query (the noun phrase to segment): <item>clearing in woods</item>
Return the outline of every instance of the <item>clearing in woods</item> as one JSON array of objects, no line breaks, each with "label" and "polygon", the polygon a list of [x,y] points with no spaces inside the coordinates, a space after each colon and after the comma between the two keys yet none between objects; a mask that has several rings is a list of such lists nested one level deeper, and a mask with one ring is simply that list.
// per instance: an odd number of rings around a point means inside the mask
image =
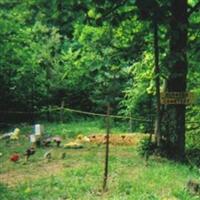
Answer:
[{"label": "clearing in woods", "polygon": [[[18,142],[7,143],[4,141],[0,141],[0,152],[2,152],[0,167],[0,200],[25,200],[29,199],[46,200],[58,200],[71,199],[75,200],[114,199],[147,200],[151,199],[155,200],[164,199],[197,200],[199,196],[191,194],[186,190],[186,184],[189,179],[199,179],[199,174],[198,170],[189,168],[189,166],[180,164],[158,157],[151,157],[146,167],[144,159],[139,156],[136,149],[136,145],[110,145],[110,151],[109,168],[108,191],[102,194],[101,191],[103,179],[103,175],[105,151],[105,144],[85,144],[82,149],[66,149],[59,147],[52,146],[47,148],[37,148],[37,152],[30,159],[25,165],[23,156],[18,163],[12,163],[9,159],[10,155],[15,151],[23,155],[25,150],[30,144],[25,134],[28,127],[22,127],[22,133]],[[72,132],[78,132],[73,136],[80,134],[80,131],[74,131],[70,124],[64,128],[63,125],[58,125],[46,124],[45,127],[49,132],[58,133],[54,130],[59,130],[65,142],[73,141]],[[97,130],[97,126],[92,126],[89,130],[86,126],[82,131],[82,135],[94,135],[95,132],[104,133],[102,129]],[[48,162],[43,159],[44,152],[52,150],[52,159]],[[69,139],[62,130],[70,130],[71,135]],[[60,154],[66,151],[66,157],[60,160]],[[74,129],[85,127],[77,125]],[[121,131],[114,131],[123,134]]]}]

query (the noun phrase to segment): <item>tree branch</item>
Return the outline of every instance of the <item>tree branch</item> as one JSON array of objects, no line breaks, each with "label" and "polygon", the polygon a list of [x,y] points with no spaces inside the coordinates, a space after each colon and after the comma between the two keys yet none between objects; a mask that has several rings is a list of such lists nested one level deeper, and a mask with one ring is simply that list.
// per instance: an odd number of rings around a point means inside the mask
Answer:
[{"label": "tree branch", "polygon": [[199,10],[200,8],[200,0],[197,4],[196,2],[196,5],[190,8],[190,10],[188,12],[188,17],[193,13]]},{"label": "tree branch", "polygon": [[108,11],[100,18],[101,20],[106,18],[107,17],[120,7],[124,5],[125,4],[127,0],[123,0],[122,2],[114,6]]}]

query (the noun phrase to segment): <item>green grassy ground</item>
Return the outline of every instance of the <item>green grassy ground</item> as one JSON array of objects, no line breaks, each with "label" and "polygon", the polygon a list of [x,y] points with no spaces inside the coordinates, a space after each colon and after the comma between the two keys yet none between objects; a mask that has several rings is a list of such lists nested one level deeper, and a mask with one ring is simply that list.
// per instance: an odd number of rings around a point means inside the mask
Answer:
[{"label": "green grassy ground", "polygon": [[[20,127],[23,133],[18,142],[8,143],[5,141],[0,141],[0,152],[4,153],[0,158],[0,200],[63,200],[67,199],[78,200],[94,200],[99,199],[122,200],[170,200],[174,199],[187,200],[195,200],[200,199],[200,197],[190,194],[186,189],[186,184],[189,179],[199,179],[199,172],[186,165],[175,163],[159,157],[151,157],[147,166],[142,158],[137,154],[136,147],[130,146],[111,146],[110,151],[109,173],[108,186],[108,191],[104,193],[101,192],[103,177],[103,173],[105,148],[104,144],[100,146],[87,144],[83,149],[68,149],[58,148],[53,146],[48,148],[38,148],[36,154],[31,158],[29,162],[25,164],[22,158],[19,163],[10,163],[9,158],[10,154],[15,151],[22,154],[29,145],[28,139],[26,136],[31,130],[30,126],[25,125]],[[81,133],[85,135],[92,133],[104,133],[104,129],[101,122],[91,121],[86,122],[76,122],[68,124],[45,124],[45,129],[49,134],[56,135],[61,135],[65,138],[65,142],[70,141],[77,135]],[[51,149],[53,153],[53,158],[50,162],[46,162],[43,158],[44,153]],[[59,159],[62,152],[66,152],[66,158],[63,160]],[[111,131],[119,133],[123,130],[116,128]]]}]

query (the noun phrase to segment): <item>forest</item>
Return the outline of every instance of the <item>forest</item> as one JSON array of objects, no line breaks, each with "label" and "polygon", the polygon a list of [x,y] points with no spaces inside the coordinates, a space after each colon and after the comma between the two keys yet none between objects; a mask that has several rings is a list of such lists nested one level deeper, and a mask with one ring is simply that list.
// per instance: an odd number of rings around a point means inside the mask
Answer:
[{"label": "forest", "polygon": [[[0,133],[0,178],[5,179],[6,175],[14,176],[19,172],[24,180],[19,186],[12,191],[14,180],[6,182],[0,180],[0,199],[4,200],[15,199],[48,199],[52,200],[71,199],[169,199],[187,200],[200,198],[200,56],[200,0],[39,0],[0,0]],[[54,136],[59,135],[59,140],[70,142],[74,137],[80,139],[87,137],[92,141],[92,134],[106,134],[104,145],[88,144],[79,150],[73,148],[66,152],[66,158],[56,164],[52,158],[43,166],[55,171],[51,176],[45,176],[39,179],[40,173],[27,178],[24,174],[28,173],[33,174],[42,169],[40,158],[48,149],[53,150],[56,155],[62,153],[61,149],[51,146],[46,149],[46,143],[41,147],[36,148],[37,153],[24,164],[20,159],[17,167],[9,162],[9,156],[16,151],[21,155],[30,145],[27,139],[33,130],[32,126],[36,124],[43,124],[45,129],[51,137],[51,141],[57,141]],[[133,136],[137,133],[145,136],[137,146],[115,145],[111,135],[126,134],[122,138],[128,134]],[[142,173],[142,190],[137,183],[139,178],[128,181],[128,171]],[[4,134],[16,128],[20,127],[20,138],[16,137],[12,142],[11,134],[9,140]],[[167,174],[165,179],[160,179],[160,187],[156,170],[161,174]],[[66,180],[64,181],[54,168],[64,172]],[[174,190],[169,184],[173,185],[174,176],[179,176]],[[123,172],[123,167],[128,170],[121,178],[117,170]],[[103,192],[98,190],[101,186],[100,179],[104,180]],[[103,168],[105,155],[105,169],[103,178]],[[86,172],[92,179],[84,177]],[[50,187],[45,191],[45,184]],[[123,152],[127,161],[123,160]],[[139,169],[144,169],[144,175]],[[84,168],[88,164],[88,171]]]}]

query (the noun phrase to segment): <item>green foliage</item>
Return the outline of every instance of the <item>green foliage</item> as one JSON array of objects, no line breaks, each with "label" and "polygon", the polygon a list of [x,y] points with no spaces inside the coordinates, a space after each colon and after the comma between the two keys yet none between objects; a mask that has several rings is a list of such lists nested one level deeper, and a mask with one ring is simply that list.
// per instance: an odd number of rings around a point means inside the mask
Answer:
[{"label": "green foliage", "polygon": [[199,121],[200,117],[199,110],[200,109],[198,105],[194,106],[192,106],[188,107],[187,118],[186,117],[186,122],[188,122],[186,126],[186,130],[187,130],[186,134],[186,138],[187,148],[199,148],[200,150],[200,136],[199,138],[200,130]]},{"label": "green foliage", "polygon": [[196,166],[198,169],[200,166],[200,148],[196,148],[195,147],[191,148],[188,148],[186,152],[187,159],[190,165],[192,165],[194,167]]},{"label": "green foliage", "polygon": [[18,6],[13,5],[10,10],[1,9],[0,14],[0,23],[2,23],[3,30],[0,36],[1,41],[1,49],[3,49],[1,56],[1,72],[0,74],[2,82],[2,87],[1,106],[5,108],[9,106],[9,107],[17,109],[31,109],[32,103],[37,107],[43,99],[48,98],[48,88],[51,83],[50,74],[52,70],[52,66],[56,64],[56,60],[52,56],[52,52],[57,50],[58,46],[60,43],[60,37],[57,29],[53,27],[51,28],[39,21],[34,22],[36,23],[27,23],[33,13],[28,14],[31,4],[20,3]]},{"label": "green foliage", "polygon": [[145,138],[141,140],[138,146],[138,149],[137,150],[139,154],[140,155],[147,158],[148,157],[154,153],[155,153],[156,147],[156,145],[154,141],[153,143],[150,139],[150,138],[145,137]]},{"label": "green foliage", "polygon": [[[153,0],[136,1],[132,0],[123,1],[105,0],[87,0],[79,1],[71,0],[67,1],[57,0],[44,1],[44,0],[15,1],[1,0],[0,5],[0,47],[1,51],[0,58],[0,111],[15,110],[33,111],[52,106],[60,106],[63,100],[66,106],[83,110],[105,112],[105,105],[109,103],[113,109],[113,114],[119,113],[127,116],[140,117],[151,120],[155,112],[155,87],[154,83],[155,77],[154,68],[153,31],[152,22],[156,10],[159,26],[159,38],[161,91],[164,87],[165,80],[170,76],[169,63],[173,61],[169,56],[169,46],[170,38],[169,23],[171,19],[170,8],[171,1],[161,0],[157,1]],[[193,92],[199,97],[200,93],[199,87],[200,73],[199,65],[200,61],[199,46],[200,37],[199,30],[200,17],[199,12],[195,12],[189,17],[188,30],[188,45],[187,49],[188,59],[188,90]],[[188,148],[199,148],[199,127],[188,123],[186,138]],[[187,121],[199,121],[199,100],[196,101],[197,106],[191,106],[187,108]],[[152,132],[152,125],[141,122],[134,122],[134,130],[140,130],[146,132]],[[198,0],[189,0],[189,6],[194,6]],[[52,121],[56,118],[57,114],[53,114]],[[2,114],[2,120],[7,119]],[[14,116],[15,120],[22,120]],[[39,119],[44,118],[42,114]]]}]

